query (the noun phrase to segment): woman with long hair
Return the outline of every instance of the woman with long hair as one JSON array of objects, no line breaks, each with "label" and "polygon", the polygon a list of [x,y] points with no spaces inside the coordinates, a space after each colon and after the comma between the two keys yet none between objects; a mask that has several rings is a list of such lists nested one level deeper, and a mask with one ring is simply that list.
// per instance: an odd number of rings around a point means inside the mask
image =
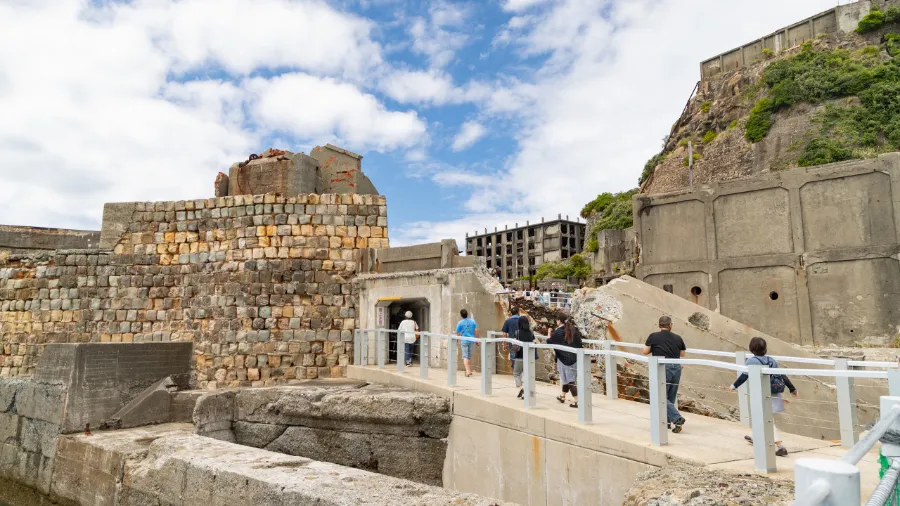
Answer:
[{"label": "woman with long hair", "polygon": [[[562,386],[562,394],[556,398],[561,403],[566,403],[566,394],[571,393],[573,400],[569,407],[578,408],[577,373],[577,353],[573,352],[555,350],[557,361],[557,367],[560,377],[560,382]],[[548,333],[549,337],[548,344],[558,345],[576,349],[583,348],[582,335],[572,319],[570,318],[560,327]]]}]

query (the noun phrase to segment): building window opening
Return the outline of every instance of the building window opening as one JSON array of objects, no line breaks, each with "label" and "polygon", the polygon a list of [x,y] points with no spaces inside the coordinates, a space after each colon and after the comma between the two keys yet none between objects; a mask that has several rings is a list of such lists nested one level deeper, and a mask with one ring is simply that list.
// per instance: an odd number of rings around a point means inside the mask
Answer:
[{"label": "building window opening", "polygon": [[779,294],[775,291],[771,291],[769,295],[770,300],[776,300],[779,298]]},{"label": "building window opening", "polygon": [[698,296],[702,294],[702,289],[698,286],[693,286],[690,291],[691,291],[691,294],[695,296]]}]

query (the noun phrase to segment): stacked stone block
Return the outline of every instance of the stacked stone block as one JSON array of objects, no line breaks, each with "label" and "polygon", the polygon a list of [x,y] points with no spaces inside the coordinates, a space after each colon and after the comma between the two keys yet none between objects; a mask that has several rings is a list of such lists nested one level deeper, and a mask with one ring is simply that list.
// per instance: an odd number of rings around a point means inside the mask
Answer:
[{"label": "stacked stone block", "polygon": [[137,203],[128,229],[113,251],[75,250],[11,257],[0,263],[0,376],[30,376],[44,344],[58,342],[119,342],[194,341],[196,382],[202,388],[269,385],[294,379],[343,376],[352,354],[352,333],[357,321],[356,296],[351,282],[357,272],[359,249],[389,247],[385,198],[368,195],[305,195],[289,198],[273,195],[257,195],[174,202]]}]

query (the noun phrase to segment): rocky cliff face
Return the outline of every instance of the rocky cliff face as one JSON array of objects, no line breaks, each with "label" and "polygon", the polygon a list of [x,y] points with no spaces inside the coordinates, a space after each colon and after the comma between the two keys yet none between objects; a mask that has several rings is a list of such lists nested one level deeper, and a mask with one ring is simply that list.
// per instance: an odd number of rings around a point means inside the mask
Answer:
[{"label": "rocky cliff face", "polygon": [[[641,192],[653,194],[683,190],[689,188],[688,141],[693,145],[694,185],[730,180],[795,167],[870,156],[897,149],[881,127],[871,140],[859,139],[858,133],[826,113],[826,108],[856,116],[857,123],[866,121],[866,108],[861,106],[859,97],[878,86],[884,76],[894,71],[894,32],[900,32],[900,26],[894,23],[864,35],[853,33],[824,36],[804,45],[788,49],[756,64],[710,78],[699,83],[698,90],[690,100],[683,115],[674,125],[661,153],[649,162],[642,177]],[[778,79],[765,71],[775,63],[793,59],[805,52],[826,56],[821,59],[832,65],[831,55],[845,60],[834,64],[833,72],[827,74],[808,72],[808,82],[796,82],[798,90],[773,89]],[[765,136],[752,142],[747,133],[748,123],[760,101],[782,95],[790,97],[789,104],[776,104]],[[833,142],[838,156],[809,156],[822,141]],[[841,89],[841,81],[851,69],[855,85]]]},{"label": "rocky cliff face", "polygon": [[737,474],[724,471],[711,470],[683,464],[673,464],[662,469],[640,474],[625,499],[622,506],[786,506],[792,503],[794,492],[793,482],[785,481],[775,481],[764,476],[749,474]]}]

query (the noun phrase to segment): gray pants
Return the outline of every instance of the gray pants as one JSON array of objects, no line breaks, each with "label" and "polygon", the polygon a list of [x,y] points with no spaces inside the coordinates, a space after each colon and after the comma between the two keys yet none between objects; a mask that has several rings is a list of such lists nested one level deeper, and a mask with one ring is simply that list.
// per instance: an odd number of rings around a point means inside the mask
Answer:
[{"label": "gray pants", "polygon": [[524,368],[523,359],[513,359],[513,371],[514,379],[516,387],[521,388],[523,387],[523,370]]},{"label": "gray pants", "polygon": [[682,370],[682,366],[678,364],[665,364],[666,379],[667,419],[667,423],[674,423],[678,421],[682,418],[677,408],[677,396]]}]

